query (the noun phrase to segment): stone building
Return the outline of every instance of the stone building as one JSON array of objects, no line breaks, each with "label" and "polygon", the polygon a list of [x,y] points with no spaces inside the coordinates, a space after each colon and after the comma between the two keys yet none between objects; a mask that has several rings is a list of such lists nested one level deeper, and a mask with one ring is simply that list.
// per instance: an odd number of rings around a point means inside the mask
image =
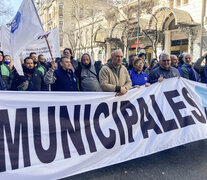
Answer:
[{"label": "stone building", "polygon": [[[92,54],[96,60],[101,59],[108,59],[114,49],[119,48],[123,49],[125,57],[132,53],[136,53],[137,47],[138,11],[138,0],[120,0],[118,4],[114,5],[112,1],[96,0],[35,0],[45,31],[47,31],[55,27],[59,27],[61,51],[66,47],[72,48],[77,58],[84,52],[88,52]],[[146,51],[148,60],[158,55],[163,50],[177,55],[185,51],[192,53],[195,60],[201,53],[207,49],[207,35],[206,30],[207,26],[206,9],[206,0],[140,0],[140,8],[139,39],[139,50],[142,49]]]},{"label": "stone building", "polygon": [[54,28],[54,27],[58,27],[59,31],[60,43],[60,47],[61,51],[66,47],[70,47],[73,51],[76,46],[77,41],[75,39],[75,27],[81,20],[90,16],[95,11],[102,11],[109,2],[110,5],[111,0],[34,0],[42,23],[45,31],[47,31]]},{"label": "stone building", "polygon": [[[164,50],[170,53],[178,55],[183,52],[187,51],[193,54],[194,61],[200,56],[201,52],[207,50],[206,43],[207,43],[206,24],[206,0],[161,0],[157,1],[149,0],[140,0],[140,21],[139,25],[140,29],[139,38],[139,49],[144,49],[147,54],[147,58],[150,59],[153,57],[158,56],[161,51]],[[95,59],[99,59],[102,57],[109,58],[112,50],[118,48],[123,49],[126,58],[131,53],[136,53],[137,43],[138,15],[137,11],[138,7],[138,0],[123,0],[117,7],[113,7],[100,17],[98,21],[94,22],[93,49],[88,50],[85,45],[81,46],[76,46],[76,49],[80,49],[78,51],[84,52],[85,50],[93,51]],[[79,26],[82,28],[77,28],[76,24],[76,30],[81,29],[82,34],[86,34],[91,24],[86,21],[82,20]],[[90,42],[87,38],[93,36],[84,36],[86,42]]]}]

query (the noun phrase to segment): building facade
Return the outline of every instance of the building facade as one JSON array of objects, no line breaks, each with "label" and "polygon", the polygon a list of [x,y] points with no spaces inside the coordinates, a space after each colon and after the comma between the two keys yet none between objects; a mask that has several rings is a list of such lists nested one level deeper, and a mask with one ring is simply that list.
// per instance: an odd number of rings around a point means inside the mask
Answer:
[{"label": "building facade", "polygon": [[[147,0],[141,1],[140,5],[139,40],[139,50],[142,49],[146,50],[148,60],[159,55],[160,52],[164,50],[169,53],[178,55],[184,52],[188,52],[192,54],[195,61],[201,54],[201,53],[207,50],[207,37],[206,30],[207,26],[206,9],[206,1],[202,0],[161,0],[157,1]],[[95,33],[93,37],[93,50],[84,49],[86,45],[76,47],[80,52],[89,51],[89,52],[93,51],[95,59],[105,58],[106,59],[110,58],[111,53],[114,49],[119,48],[123,50],[125,57],[132,53],[136,53],[137,46],[138,12],[137,14],[138,5],[137,0],[123,0],[117,7],[113,7],[100,17],[99,21],[94,22],[94,31]],[[80,25],[82,34],[86,34],[91,24],[81,20]],[[88,36],[84,35],[85,40],[79,39],[83,42],[88,42]],[[76,33],[78,28],[76,24]]]},{"label": "building facade", "polygon": [[62,52],[65,47],[71,48],[74,52],[76,45],[77,47],[77,41],[75,38],[75,28],[77,23],[78,25],[80,21],[94,14],[92,13],[94,12],[98,12],[103,10],[107,5],[108,4],[110,4],[111,0],[34,0],[42,23],[45,31],[48,31],[56,27],[58,27],[59,31],[60,43],[60,48]]},{"label": "building facade", "polygon": [[[138,44],[138,50],[143,49],[147,54],[147,58],[150,59],[159,55],[160,52],[164,50],[172,54],[176,54],[177,55],[183,52],[190,52],[193,56],[194,60],[198,58],[201,54],[203,52],[207,50],[207,35],[206,30],[207,26],[206,9],[206,0],[140,0],[140,12],[138,16],[138,1],[136,0],[123,0],[116,4],[102,0],[35,0],[40,17],[45,31],[47,31],[58,26],[60,39],[60,47],[62,51],[66,47],[72,48],[77,59],[80,57],[82,53],[87,52],[93,55],[95,60],[104,59],[104,62],[109,59],[113,50],[119,48],[123,50],[125,57],[132,53],[136,53]],[[137,44],[137,36],[139,33],[139,40]],[[138,29],[138,17],[140,20]]]}]

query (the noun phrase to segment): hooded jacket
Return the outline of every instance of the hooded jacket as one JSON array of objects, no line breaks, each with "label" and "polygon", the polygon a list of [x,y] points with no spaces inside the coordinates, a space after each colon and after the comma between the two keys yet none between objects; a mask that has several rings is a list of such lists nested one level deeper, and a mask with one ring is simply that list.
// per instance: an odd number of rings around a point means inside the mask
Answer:
[{"label": "hooded jacket", "polygon": [[94,61],[94,59],[87,53],[85,53],[81,56],[83,57],[84,55],[88,55],[90,59],[90,64],[88,66],[84,65],[81,57],[81,62],[80,62],[76,71],[75,72],[76,76],[78,77],[80,90],[83,91],[91,91],[98,92],[102,91],[99,81],[99,77],[98,77],[101,67],[100,63]]}]

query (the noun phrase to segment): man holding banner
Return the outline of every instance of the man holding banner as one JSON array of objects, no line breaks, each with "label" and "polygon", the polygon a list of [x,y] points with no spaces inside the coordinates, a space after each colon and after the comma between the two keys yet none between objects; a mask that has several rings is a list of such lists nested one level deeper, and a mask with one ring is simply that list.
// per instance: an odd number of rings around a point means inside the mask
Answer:
[{"label": "man holding banner", "polygon": [[52,91],[77,91],[77,80],[75,76],[75,75],[71,69],[71,60],[66,56],[65,56],[60,59],[60,65],[57,70],[55,66],[55,65],[52,61],[52,67],[46,74],[44,78],[45,83],[48,85],[50,84],[51,86]]},{"label": "man holding banner", "polygon": [[116,92],[116,96],[117,94],[118,96],[126,94],[129,89],[131,88],[132,84],[127,70],[122,64],[123,58],[123,54],[121,50],[115,50],[112,54],[112,59],[111,63],[110,61],[105,65],[104,65],[100,71],[99,76],[100,84],[102,88],[103,91],[114,92]]},{"label": "man holding banner", "polygon": [[166,79],[174,77],[179,77],[180,75],[179,71],[175,68],[171,66],[171,60],[170,55],[164,52],[162,52],[159,57],[159,62],[160,66],[151,71],[151,73],[149,75],[149,80],[151,84],[158,82],[162,82],[165,78]]},{"label": "man holding banner", "polygon": [[29,57],[28,57],[24,59],[24,67],[23,65],[24,76],[22,76],[17,73],[15,75],[12,87],[14,89],[12,90],[25,91],[45,91],[48,89],[45,83],[44,82],[44,78],[42,73],[35,67],[33,59]]}]

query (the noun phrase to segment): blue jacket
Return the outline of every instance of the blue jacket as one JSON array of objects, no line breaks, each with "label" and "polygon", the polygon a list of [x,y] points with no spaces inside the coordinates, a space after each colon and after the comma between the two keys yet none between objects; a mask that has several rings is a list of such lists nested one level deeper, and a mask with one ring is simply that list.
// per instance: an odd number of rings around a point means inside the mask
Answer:
[{"label": "blue jacket", "polygon": [[67,70],[62,69],[62,67],[59,67],[58,69],[54,71],[56,79],[55,83],[53,84],[52,85],[52,90],[55,91],[77,91],[77,80],[72,70],[67,71]]},{"label": "blue jacket", "polygon": [[183,77],[183,72],[180,66],[175,67],[177,66],[175,66],[171,66],[174,67],[177,69],[178,69],[179,72],[181,77]]},{"label": "blue jacket", "polygon": [[182,67],[183,77],[190,80],[195,81],[197,81],[197,75],[195,71],[192,66],[185,63],[182,65]]},{"label": "blue jacket", "polygon": [[128,71],[130,76],[130,78],[132,82],[132,86],[138,85],[140,86],[144,85],[149,82],[149,78],[147,74],[145,72],[141,72],[139,75],[134,69],[135,68],[131,68],[133,69]]}]

